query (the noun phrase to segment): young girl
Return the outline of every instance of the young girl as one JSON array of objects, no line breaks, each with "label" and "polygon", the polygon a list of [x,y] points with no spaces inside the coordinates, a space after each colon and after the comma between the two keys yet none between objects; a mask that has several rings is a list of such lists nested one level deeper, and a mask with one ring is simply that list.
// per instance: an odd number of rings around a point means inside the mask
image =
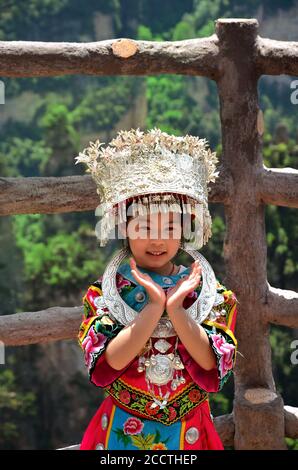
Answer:
[{"label": "young girl", "polygon": [[[219,392],[232,373],[236,358],[237,342],[234,336],[237,307],[236,296],[215,278],[212,268],[202,255],[193,249],[205,243],[210,236],[210,216],[206,204],[208,182],[214,178],[214,155],[204,147],[206,142],[191,136],[180,138],[153,129],[146,134],[133,129],[129,132],[120,132],[107,149],[99,151],[98,141],[76,159],[87,164],[100,189],[105,205],[105,216],[114,217],[113,221],[102,223],[99,238],[104,245],[112,227],[119,226],[121,235],[126,235],[126,247],[110,262],[103,275],[91,284],[83,297],[84,313],[79,333],[79,343],[83,349],[90,382],[104,389],[107,395],[86,429],[80,448],[84,450],[180,450],[225,449],[214,426],[209,404],[209,392]],[[179,250],[185,250],[195,259],[190,268],[172,262]],[[183,219],[187,214],[192,228],[195,222],[201,222],[192,233],[192,249],[186,249],[191,238]],[[198,164],[196,169],[185,159],[185,155]],[[175,186],[169,169],[175,165]],[[138,165],[131,168],[123,165],[123,161]],[[114,163],[122,171],[117,173],[111,169]],[[156,171],[165,168],[167,163],[167,171],[156,176]],[[127,255],[130,263],[119,265]]]}]

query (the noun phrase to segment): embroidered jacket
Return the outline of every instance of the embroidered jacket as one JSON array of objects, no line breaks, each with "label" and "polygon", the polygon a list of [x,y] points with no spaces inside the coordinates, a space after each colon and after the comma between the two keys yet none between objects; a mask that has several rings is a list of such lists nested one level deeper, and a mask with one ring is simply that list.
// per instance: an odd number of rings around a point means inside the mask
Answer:
[{"label": "embroidered jacket", "polygon": [[[216,392],[220,390],[232,374],[236,359],[237,343],[234,333],[236,321],[238,301],[234,293],[217,280],[217,293],[222,295],[222,303],[214,307],[208,317],[201,325],[207,333],[209,341],[216,358],[216,367],[208,371],[195,362],[179,339],[177,350],[185,368],[184,372],[185,384],[176,390],[171,392],[167,405],[162,409],[152,407],[152,397],[148,392],[145,374],[137,371],[139,357],[135,358],[121,370],[115,370],[107,362],[105,358],[105,351],[108,344],[124,327],[110,315],[108,308],[104,304],[101,287],[102,276],[89,286],[86,293],[83,297],[84,313],[78,336],[79,343],[83,350],[90,381],[97,386],[102,387],[113,399],[117,405],[135,415],[156,420],[168,425],[180,419],[207,399],[209,392]],[[117,269],[116,282],[119,293],[125,302],[137,311],[141,311],[148,302],[148,296],[145,288],[137,283],[132,274],[128,264],[124,264]],[[180,278],[190,274],[190,267],[176,275],[164,276],[148,271],[155,282],[159,283],[165,289],[173,286]],[[195,301],[201,290],[202,283],[184,299],[183,307],[187,308]],[[176,336],[165,339],[174,347]]]}]

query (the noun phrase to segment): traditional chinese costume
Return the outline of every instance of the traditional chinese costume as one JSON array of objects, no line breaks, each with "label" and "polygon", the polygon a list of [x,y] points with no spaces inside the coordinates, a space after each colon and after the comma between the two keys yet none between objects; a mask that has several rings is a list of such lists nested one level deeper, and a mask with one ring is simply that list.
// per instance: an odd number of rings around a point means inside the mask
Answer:
[{"label": "traditional chinese costume", "polygon": [[[216,301],[209,315],[202,324],[216,358],[216,368],[207,371],[194,361],[178,337],[165,311],[160,320],[159,324],[149,342],[155,358],[176,358],[176,376],[171,370],[168,382],[158,386],[154,395],[148,387],[145,368],[140,359],[146,358],[147,347],[122,370],[115,370],[106,362],[105,351],[108,344],[121,330],[124,326],[115,320],[104,303],[102,295],[102,276],[91,284],[83,298],[84,314],[79,333],[79,343],[84,351],[85,360],[91,382],[106,391],[107,395],[86,430],[81,445],[81,450],[137,450],[141,449],[160,450],[198,450],[211,449],[224,450],[223,445],[214,425],[209,404],[209,392],[219,392],[232,373],[236,357],[237,343],[234,333],[237,311],[237,300],[235,294],[216,279]],[[137,283],[128,264],[122,264],[117,271],[116,283],[119,294],[124,301],[139,313],[148,302],[148,296],[144,287]],[[189,274],[190,269],[181,265],[177,275],[163,276],[153,271],[140,268],[165,290],[171,287],[181,278]],[[200,294],[202,282],[198,287],[185,298],[183,306],[186,310]],[[154,372],[161,375],[170,373],[162,361]]]},{"label": "traditional chinese costume", "polygon": [[[93,142],[76,157],[76,162],[85,163],[95,182],[100,199],[99,212],[104,217],[96,224],[95,233],[102,247],[115,235],[114,229],[118,226],[127,229],[127,217],[147,214],[177,212],[181,214],[181,249],[200,261],[202,269],[202,280],[195,290],[185,297],[183,307],[193,320],[204,328],[216,359],[216,367],[208,371],[196,363],[180,340],[165,310],[153,333],[137,356],[121,370],[114,369],[107,363],[105,351],[108,345],[119,332],[134,319],[149,301],[146,289],[136,281],[131,272],[130,265],[121,263],[127,253],[120,252],[109,264],[103,275],[90,286],[83,298],[85,311],[79,334],[79,342],[84,352],[90,380],[96,386],[104,388],[107,395],[85,432],[80,449],[134,450],[143,449],[195,450],[200,449],[224,449],[214,425],[209,406],[209,392],[219,392],[232,373],[235,363],[237,342],[234,336],[237,300],[234,294],[218,281],[209,263],[198,251],[210,239],[212,222],[208,207],[208,182],[214,182],[219,173],[216,169],[217,156],[207,146],[207,141],[191,135],[173,136],[154,128],[145,133],[137,129],[119,132],[105,149],[99,141]],[[181,266],[177,275],[162,276],[152,270],[140,268],[164,289],[172,288],[182,276],[188,276],[191,269]]]}]

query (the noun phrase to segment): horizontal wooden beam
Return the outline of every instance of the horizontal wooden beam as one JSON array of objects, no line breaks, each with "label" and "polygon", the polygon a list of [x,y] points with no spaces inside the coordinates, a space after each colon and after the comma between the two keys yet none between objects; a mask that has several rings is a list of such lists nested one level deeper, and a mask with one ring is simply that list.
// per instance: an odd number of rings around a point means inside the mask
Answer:
[{"label": "horizontal wooden beam", "polygon": [[[85,175],[81,176],[51,177],[0,178],[0,215],[4,216],[8,215],[38,213],[56,213],[95,210],[100,203],[100,199],[96,192],[96,184],[90,175]],[[215,183],[210,183],[209,202],[226,202],[232,193],[232,179],[228,172],[222,171],[217,179]]]},{"label": "horizontal wooden beam", "polygon": [[233,413],[229,413],[231,414],[222,415],[217,417],[214,417],[214,425],[220,437],[222,442],[225,447],[229,446],[229,447],[234,445],[234,438],[235,430],[234,417]]},{"label": "horizontal wooden beam", "polygon": [[33,213],[57,213],[81,211],[95,209],[99,203],[99,199],[96,192],[96,186],[91,176],[78,176],[52,177],[0,178],[0,215],[26,214]]},{"label": "horizontal wooden beam", "polygon": [[77,337],[81,320],[83,315],[83,306],[79,307],[61,307],[57,306],[44,310],[33,312],[25,312],[8,315],[4,315],[0,316],[0,340],[7,346],[18,346],[32,344],[46,343],[52,341],[71,339]]},{"label": "horizontal wooden beam", "polygon": [[273,324],[277,324],[294,328],[298,328],[298,293],[294,291],[281,289],[273,287],[267,282],[268,288],[265,303],[262,303],[263,315],[262,319]]},{"label": "horizontal wooden beam", "polygon": [[23,41],[0,41],[0,77],[35,77],[56,76],[70,74],[97,75],[135,75],[176,74],[199,75],[214,79],[218,72],[218,54],[217,37],[215,34],[209,37],[177,41],[138,41],[127,38],[120,38],[96,42],[82,43]]},{"label": "horizontal wooden beam", "polygon": [[[51,307],[45,310],[34,312],[25,312],[0,316],[0,340],[7,345],[22,345],[53,341],[76,337],[83,312],[83,307],[58,307]],[[268,322],[275,323],[294,328],[298,328],[298,294],[294,291],[278,289],[273,287],[268,283],[268,291],[265,301],[262,305],[263,313],[263,319]]]},{"label": "horizontal wooden beam", "polygon": [[219,44],[231,43],[236,50],[238,46],[237,38],[241,38],[242,42],[253,42],[254,53],[251,59],[259,75],[266,74],[275,75],[279,74],[298,75],[298,42],[279,41],[261,37],[257,35],[259,23],[254,19],[229,19],[221,18],[216,21],[216,34],[203,38],[197,38],[179,41],[143,41],[126,38],[119,38],[95,42],[78,43],[74,42],[5,41],[0,41],[0,76],[5,77],[30,77],[53,76],[72,74],[101,75],[137,75],[180,74],[204,76],[215,80],[219,78],[220,61]]},{"label": "horizontal wooden beam", "polygon": [[298,76],[298,42],[288,41],[281,41],[265,38],[258,36],[256,42],[256,66],[260,75],[264,74],[267,75],[278,75],[285,74],[294,76]]},{"label": "horizontal wooden beam", "polygon": [[268,168],[264,165],[262,169],[258,170],[256,175],[257,193],[259,200],[266,204],[270,204],[295,208],[298,208],[298,170],[291,168]]},{"label": "horizontal wooden beam", "polygon": [[285,416],[285,436],[294,439],[298,439],[298,409],[297,407],[287,406],[288,405],[284,406]]},{"label": "horizontal wooden beam", "polygon": [[[90,175],[77,176],[53,177],[0,178],[0,215],[8,215],[30,213],[56,213],[94,210],[100,202],[99,197],[96,192],[96,185]],[[268,168],[264,167],[256,173],[257,195],[258,199],[266,204],[270,204],[298,208],[298,170],[290,168],[279,169],[275,168]],[[209,202],[218,203],[228,203],[233,193],[233,182],[230,172],[221,166],[219,177],[215,182],[210,184]]]},{"label": "horizontal wooden beam", "polygon": [[80,450],[80,444],[76,444],[74,445],[73,445],[66,447],[55,449],[58,450]]}]

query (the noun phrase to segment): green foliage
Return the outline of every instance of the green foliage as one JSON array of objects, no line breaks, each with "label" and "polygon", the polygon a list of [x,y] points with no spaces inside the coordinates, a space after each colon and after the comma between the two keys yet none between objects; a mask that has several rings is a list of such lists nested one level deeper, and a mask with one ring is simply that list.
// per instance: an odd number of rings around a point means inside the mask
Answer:
[{"label": "green foliage", "polygon": [[36,22],[39,22],[40,26],[44,27],[48,22],[50,18],[58,14],[69,2],[69,0],[32,0],[25,2],[18,0],[13,2],[3,0],[1,4],[0,31],[0,40],[13,40],[17,38],[17,32],[24,28],[29,29],[35,26]]},{"label": "green foliage", "polygon": [[289,450],[298,450],[298,439],[285,438],[286,443]]},{"label": "green foliage", "polygon": [[5,161],[5,170],[3,166],[2,175],[4,172],[6,176],[13,177],[23,176],[26,177],[39,175],[42,171],[52,155],[52,149],[46,145],[43,140],[37,141],[27,138],[12,137],[12,138],[0,143],[0,160]]},{"label": "green foliage", "polygon": [[296,390],[297,390],[298,374],[298,364],[293,363],[291,356],[294,350],[292,342],[296,339],[294,330],[284,327],[279,327],[272,325],[270,333],[270,342],[272,353],[273,374],[277,385],[277,389],[281,394],[286,405],[294,406],[298,406],[298,402]]},{"label": "green foliage", "polygon": [[104,79],[100,79],[96,87],[93,86],[86,90],[82,99],[76,105],[71,114],[72,123],[78,127],[88,131],[97,131],[95,132],[107,131],[113,128],[121,118],[128,111],[139,91],[143,79],[138,77],[133,78],[129,77],[105,77]]},{"label": "green foliage", "polygon": [[77,136],[75,130],[72,125],[72,116],[69,112],[69,110],[64,104],[50,103],[45,111],[45,113],[40,120],[40,128],[44,131],[47,144],[55,148],[59,147],[66,150],[70,144],[74,146],[78,143]]},{"label": "green foliage", "polygon": [[19,424],[25,417],[35,414],[34,404],[36,398],[34,392],[24,392],[16,381],[14,372],[8,366],[4,370],[0,370],[0,409],[1,423],[0,444],[0,448],[10,448],[15,447],[14,444],[16,440],[20,437],[20,431]]},{"label": "green foliage", "polygon": [[213,20],[209,20],[206,24],[207,25],[202,26],[202,27],[199,31],[197,35],[199,37],[206,37],[210,36],[215,33],[214,26],[214,22]]},{"label": "green foliage", "polygon": [[25,215],[14,216],[13,219],[16,241],[16,246],[22,251],[24,263],[24,274],[27,281],[43,286],[47,285],[63,287],[68,289],[75,288],[78,282],[84,282],[98,271],[100,267],[98,260],[86,257],[86,248],[80,237],[80,232],[69,233],[62,231],[51,236],[47,236],[45,228],[45,216],[41,214],[23,214]]},{"label": "green foliage", "polygon": [[146,124],[147,128],[160,127],[163,131],[177,135],[186,132],[190,134],[198,134],[198,124],[202,133],[204,132],[207,123],[204,119],[204,112],[198,107],[189,90],[190,83],[185,77],[178,75],[164,75],[162,76],[151,76],[147,77],[147,89],[146,94],[148,102],[148,111]]},{"label": "green foliage", "polygon": [[138,40],[151,41],[153,40],[153,36],[151,31],[149,27],[143,25],[139,25],[137,31],[137,36]]},{"label": "green foliage", "polygon": [[[295,209],[271,205],[267,205],[265,211],[266,237],[268,249],[268,276],[270,282],[283,288],[294,288],[297,284],[298,262],[296,261],[298,258],[298,221]],[[295,167],[295,157],[297,154],[297,145],[291,138],[286,142],[276,142],[276,138],[269,135],[265,135],[263,152],[264,156],[264,164],[269,168],[273,167],[277,168],[290,167]],[[285,133],[286,128],[281,132]]]},{"label": "green foliage", "polygon": [[172,40],[174,41],[178,41],[187,39],[191,39],[197,36],[196,35],[193,25],[188,23],[188,22],[183,20],[178,23],[177,24],[174,29],[172,35]]},{"label": "green foliage", "polygon": [[131,37],[134,37],[134,29],[130,27],[131,23],[131,18],[133,18],[137,24],[136,28],[138,31],[138,25],[144,25],[150,29],[156,40],[159,38],[170,39],[167,35],[171,30],[180,20],[185,12],[192,11],[193,7],[193,0],[175,0],[160,2],[160,0],[127,0],[126,2],[122,2],[122,11],[124,19],[123,23],[126,27],[126,31],[131,32]]},{"label": "green foliage", "polygon": [[193,0],[193,11],[190,13],[186,13],[183,17],[183,21],[187,24],[189,24],[190,30],[194,32],[193,37],[204,37],[209,36],[215,33],[215,25],[214,23],[217,18],[229,17],[229,12],[227,8],[230,2],[228,1],[217,0],[210,2],[207,0]]},{"label": "green foliage", "polygon": [[211,392],[209,402],[210,400],[210,406],[212,414],[214,417],[223,415],[228,413],[231,412],[230,401],[228,397],[224,395],[226,395],[226,389],[222,392],[216,393],[212,393]]},{"label": "green foliage", "polygon": [[186,108],[184,105],[183,93],[184,83],[183,77],[179,76],[163,76],[159,77],[147,77],[147,99],[149,105],[147,123],[147,127],[151,128],[155,126],[160,127],[163,131],[177,135],[179,134],[179,129],[186,126],[187,115]]}]

